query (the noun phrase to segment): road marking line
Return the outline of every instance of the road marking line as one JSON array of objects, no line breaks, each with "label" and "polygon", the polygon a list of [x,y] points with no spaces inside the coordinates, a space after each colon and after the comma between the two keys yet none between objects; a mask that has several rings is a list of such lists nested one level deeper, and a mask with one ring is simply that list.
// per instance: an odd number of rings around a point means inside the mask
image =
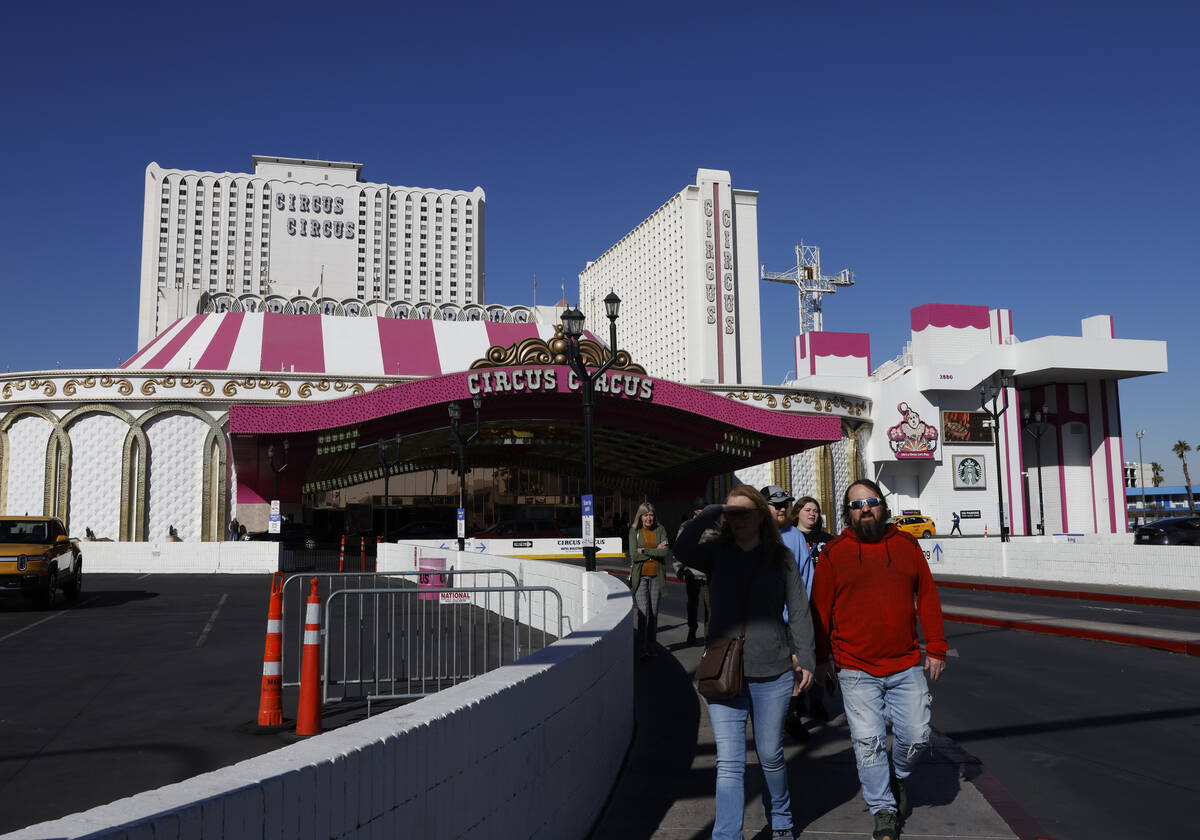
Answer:
[{"label": "road marking line", "polygon": [[[53,614],[38,620],[29,625],[14,631],[4,636],[0,637],[0,643],[17,635],[60,616],[71,609],[71,607],[64,607]],[[90,602],[94,598],[87,598],[75,605],[76,609]]]},{"label": "road marking line", "polygon": [[206,625],[197,640],[195,646],[197,648],[203,645],[207,636],[213,628],[217,617],[223,605],[229,596],[225,592],[221,597],[216,608],[212,613]]}]

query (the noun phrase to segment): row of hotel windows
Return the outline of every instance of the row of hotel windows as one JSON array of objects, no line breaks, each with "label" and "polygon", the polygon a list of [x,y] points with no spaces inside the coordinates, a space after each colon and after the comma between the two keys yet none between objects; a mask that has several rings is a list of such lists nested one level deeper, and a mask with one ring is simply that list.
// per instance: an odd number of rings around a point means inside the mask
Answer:
[{"label": "row of hotel windows", "polygon": [[[164,286],[167,280],[166,245],[167,241],[170,193],[169,187],[164,184],[160,220],[159,283]],[[264,287],[268,284],[265,275],[267,271],[267,233],[266,226],[269,222],[270,196],[264,192],[262,202],[261,251],[263,277],[260,281]],[[359,292],[365,294],[366,267],[365,262],[365,196],[360,201]],[[252,212],[246,212],[245,217],[244,275],[242,284],[247,288],[250,283],[250,244],[252,236]],[[407,235],[405,283],[410,290],[412,277],[411,266],[411,223],[412,215],[411,210],[406,215],[406,229]],[[201,228],[202,207],[198,202],[195,207],[194,254],[202,245]],[[211,230],[210,257],[218,256],[217,245],[218,231],[214,226]],[[199,258],[193,257],[192,287],[199,288]],[[181,284],[183,255],[176,253],[176,285]],[[235,229],[229,228],[227,256],[234,256]],[[466,253],[464,278],[469,280],[473,277],[470,260],[472,254]],[[210,267],[209,274],[209,288],[215,288],[218,270]],[[186,225],[186,207],[178,206],[179,226]],[[472,209],[469,203],[465,209],[465,225],[473,225]],[[389,290],[394,291],[396,269],[389,268]],[[177,230],[176,246],[181,249],[184,244],[182,230]],[[381,257],[379,243],[375,242],[375,263],[377,268]],[[457,223],[457,207],[452,207],[450,216],[453,223]],[[465,250],[469,252],[473,249],[468,229]],[[236,197],[232,194],[229,203],[231,211],[236,211]],[[381,222],[376,225],[377,240],[382,238]],[[436,241],[442,241],[442,236],[436,232],[443,228],[437,224],[435,231]],[[427,272],[421,272],[421,287],[426,285]],[[211,211],[214,218],[219,216],[218,207],[214,204]],[[396,252],[394,247],[389,247],[389,255],[394,262]],[[395,233],[397,224],[393,222],[389,224],[390,232]],[[253,200],[246,201],[246,208],[253,209]],[[427,222],[427,212],[421,214],[421,222]],[[180,189],[180,196],[186,196],[186,186]],[[451,226],[451,233],[457,233],[457,224]],[[375,285],[375,292],[382,291],[378,281]],[[443,214],[440,205],[436,210],[437,216]],[[439,279],[435,284],[435,288],[441,289],[441,283]],[[451,236],[451,243],[457,243],[457,236]],[[436,271],[434,277],[441,278],[441,271]],[[457,289],[457,283],[452,282],[449,287]],[[428,236],[423,232],[420,239],[425,240]],[[199,185],[198,192],[203,193],[203,185]],[[456,269],[457,265],[451,262],[451,270]],[[426,268],[426,261],[422,260],[421,266]],[[472,294],[468,285],[467,296]],[[422,231],[426,230],[428,226],[423,224]],[[442,267],[439,261],[434,268]],[[428,257],[423,250],[421,257]],[[219,184],[213,189],[219,192]],[[234,280],[230,270],[230,281]],[[376,206],[380,205],[377,197]]]}]

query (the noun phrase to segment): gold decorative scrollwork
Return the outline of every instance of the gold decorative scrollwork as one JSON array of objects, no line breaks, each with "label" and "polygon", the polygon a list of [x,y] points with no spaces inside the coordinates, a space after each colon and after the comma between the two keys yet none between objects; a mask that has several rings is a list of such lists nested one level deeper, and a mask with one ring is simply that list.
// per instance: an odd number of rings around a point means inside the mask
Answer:
[{"label": "gold decorative scrollwork", "polygon": [[3,389],[3,395],[6,400],[12,397],[13,390],[23,391],[27,388],[32,391],[37,390],[41,390],[44,396],[51,397],[57,393],[57,388],[51,380],[39,380],[35,378],[31,378],[27,380],[21,379],[14,382],[6,383]]},{"label": "gold decorative scrollwork", "polygon": [[93,375],[79,380],[75,379],[68,380],[62,387],[62,393],[66,396],[73,396],[77,393],[77,388],[81,386],[88,389],[95,387],[96,383],[96,379]]},{"label": "gold decorative scrollwork", "polygon": [[831,412],[836,408],[844,410],[851,416],[861,416],[868,410],[865,401],[853,402],[841,396],[824,396],[813,394],[792,394],[784,395],[781,401],[777,401],[774,395],[769,393],[743,391],[726,393],[726,398],[744,401],[754,400],[760,402],[765,401],[769,408],[781,407],[786,410],[794,406],[809,405],[816,412]]},{"label": "gold decorative scrollwork", "polygon": [[172,376],[165,376],[160,379],[150,378],[143,382],[140,390],[143,395],[150,396],[156,393],[156,386],[160,385],[167,389],[174,388],[176,384],[176,379]]},{"label": "gold decorative scrollwork", "polygon": [[[568,343],[560,325],[556,325],[554,336],[548,341],[535,337],[526,339],[507,346],[493,346],[488,349],[484,357],[473,362],[469,369],[550,365],[566,365]],[[597,368],[604,364],[612,354],[608,348],[593,340],[584,338],[579,341],[580,354],[586,367]],[[618,350],[611,369],[646,376],[645,368],[633,362],[627,351]]]},{"label": "gold decorative scrollwork", "polygon": [[126,396],[132,394],[133,390],[133,384],[127,379],[118,379],[108,376],[103,376],[100,380],[100,385],[106,388],[116,386],[119,395]]},{"label": "gold decorative scrollwork", "polygon": [[211,396],[215,391],[213,384],[209,381],[205,379],[194,379],[188,375],[180,379],[180,387],[187,388],[197,387],[202,396]]}]

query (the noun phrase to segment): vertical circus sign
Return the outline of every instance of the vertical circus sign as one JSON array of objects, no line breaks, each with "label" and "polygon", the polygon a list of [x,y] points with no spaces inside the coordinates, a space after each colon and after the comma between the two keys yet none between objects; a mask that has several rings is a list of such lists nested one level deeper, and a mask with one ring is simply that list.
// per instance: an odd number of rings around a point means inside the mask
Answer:
[{"label": "vertical circus sign", "polygon": [[[704,214],[705,282],[707,324],[717,326],[718,369],[720,381],[724,381],[724,336],[735,334],[736,325],[732,235],[732,216],[730,208],[721,209],[719,198],[719,184],[713,182],[713,196],[704,200],[703,207]],[[720,226],[718,231],[717,226],[718,217]]]}]

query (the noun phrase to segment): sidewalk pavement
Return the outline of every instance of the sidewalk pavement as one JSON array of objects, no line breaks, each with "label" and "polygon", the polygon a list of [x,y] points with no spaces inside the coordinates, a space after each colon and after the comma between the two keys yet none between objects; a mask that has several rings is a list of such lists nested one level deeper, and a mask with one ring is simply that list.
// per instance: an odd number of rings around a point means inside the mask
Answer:
[{"label": "sidewalk pavement", "polygon": [[[605,812],[591,836],[591,840],[699,840],[711,836],[715,805],[715,746],[706,705],[695,691],[691,680],[703,647],[685,645],[687,625],[680,623],[659,629],[659,656],[634,665],[636,732],[623,770]],[[1020,830],[1021,807],[1006,801],[1004,791],[969,754],[936,732],[932,748],[911,778],[908,788],[912,808],[901,837],[947,840],[988,840],[1019,837],[990,803],[997,803]],[[852,750],[838,694],[826,702],[832,720],[823,726],[808,722],[811,739],[803,745],[784,735],[796,835],[816,839],[870,838],[874,823],[861,797]],[[745,838],[769,837],[761,803],[762,779],[752,741],[748,739],[746,778]]]}]

